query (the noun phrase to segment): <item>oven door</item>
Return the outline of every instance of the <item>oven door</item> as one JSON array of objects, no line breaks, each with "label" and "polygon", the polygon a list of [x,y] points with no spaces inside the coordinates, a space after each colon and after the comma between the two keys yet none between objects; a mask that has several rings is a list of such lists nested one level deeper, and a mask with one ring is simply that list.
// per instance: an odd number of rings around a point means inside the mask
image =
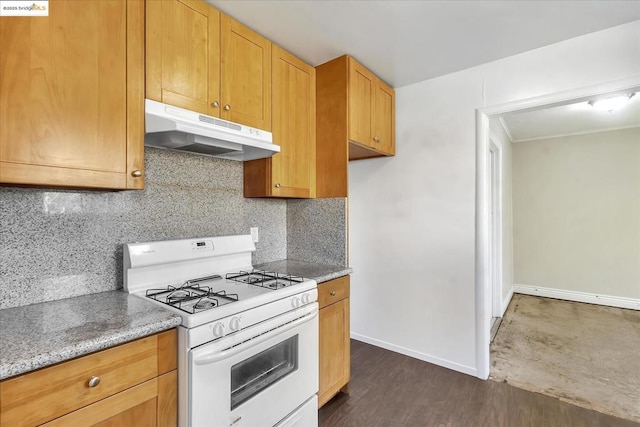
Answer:
[{"label": "oven door", "polygon": [[314,303],[273,318],[224,338],[189,351],[189,409],[190,427],[230,426],[239,427],[274,426],[315,394],[318,389],[318,304]]}]

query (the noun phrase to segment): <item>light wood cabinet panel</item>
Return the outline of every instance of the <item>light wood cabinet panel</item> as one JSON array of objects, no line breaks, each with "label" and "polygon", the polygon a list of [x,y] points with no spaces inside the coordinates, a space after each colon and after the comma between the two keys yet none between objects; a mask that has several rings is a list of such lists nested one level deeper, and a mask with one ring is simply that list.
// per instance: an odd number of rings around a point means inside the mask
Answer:
[{"label": "light wood cabinet panel", "polygon": [[315,196],[315,87],[315,69],[274,44],[272,54],[272,81],[273,85],[272,98],[272,129],[274,142],[280,146],[281,152],[269,158],[244,162],[244,197],[276,197],[307,198]]},{"label": "light wood cabinet panel", "polygon": [[175,330],[170,330],[157,334],[157,344],[158,358],[157,356],[158,363],[157,374],[161,375],[173,370],[177,369],[177,335]]},{"label": "light wood cabinet panel", "polygon": [[[50,426],[119,426],[124,425],[175,426],[177,422],[177,374],[174,355],[178,348],[169,349],[171,345],[176,343],[176,330],[171,330],[62,363],[0,382],[0,427],[45,425]],[[99,382],[92,387],[88,383],[93,376],[99,378]],[[159,368],[172,370],[159,376]]]},{"label": "light wood cabinet panel", "polygon": [[157,427],[175,427],[177,424],[177,410],[178,398],[177,385],[178,381],[177,374],[177,370],[174,370],[158,377],[158,385],[157,410],[156,414],[157,422]]},{"label": "light wood cabinet panel", "polygon": [[158,380],[155,378],[146,382],[71,413],[44,424],[47,427],[75,427],[98,426],[102,427],[133,426],[155,427],[157,423],[156,414]]},{"label": "light wood cabinet panel", "polygon": [[221,17],[222,65],[222,118],[228,120],[265,130],[271,130],[271,42],[223,13]]},{"label": "light wood cabinet panel", "polygon": [[[346,391],[350,380],[350,322],[349,275],[345,277],[320,284],[319,289],[319,302],[322,307],[319,313],[319,380],[318,403],[320,408],[341,390]],[[320,294],[327,295],[320,302]],[[340,299],[335,302],[331,302],[330,298]]]},{"label": "light wood cabinet panel", "polygon": [[316,67],[316,173],[316,197],[348,197],[347,182],[347,168],[349,157],[348,130],[349,110],[348,93],[346,89],[348,85],[348,56],[343,56],[329,62]]},{"label": "light wood cabinet panel", "polygon": [[372,146],[372,138],[373,116],[376,88],[376,77],[365,68],[356,62],[353,58],[349,58],[349,85],[348,90],[349,98],[349,121],[348,125],[349,133],[349,138],[351,141],[358,142],[365,145]]},{"label": "light wood cabinet panel", "polygon": [[377,138],[374,142],[374,146],[378,151],[390,155],[395,155],[395,91],[383,82],[377,79],[375,93],[375,106],[374,110],[375,116],[373,128],[373,137]]},{"label": "light wood cabinet panel", "polygon": [[[146,2],[146,98],[216,117],[220,117],[220,12],[200,0],[151,0]],[[213,102],[218,102],[217,108]]]},{"label": "light wood cabinet panel", "polygon": [[0,182],[12,184],[120,189],[143,188],[143,75],[144,4],[136,1],[117,0],[94,2],[52,0],[48,17],[0,17],[0,130]]},{"label": "light wood cabinet panel", "polygon": [[319,308],[321,309],[327,306],[346,298],[349,298],[350,294],[350,276],[344,276],[333,280],[321,283],[317,286]]},{"label": "light wood cabinet panel", "polygon": [[395,91],[363,66],[349,56],[345,55],[316,67],[317,90],[316,183],[316,197],[347,197],[347,161],[352,160],[395,155]]}]

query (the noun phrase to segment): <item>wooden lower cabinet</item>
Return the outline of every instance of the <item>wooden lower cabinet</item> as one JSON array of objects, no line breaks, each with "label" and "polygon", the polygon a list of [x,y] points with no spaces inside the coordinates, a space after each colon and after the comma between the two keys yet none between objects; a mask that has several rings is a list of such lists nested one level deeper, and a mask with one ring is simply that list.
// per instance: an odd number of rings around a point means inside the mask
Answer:
[{"label": "wooden lower cabinet", "polygon": [[99,426],[175,426],[177,422],[177,401],[176,330],[171,330],[147,337],[0,382],[0,426],[33,426],[42,425],[50,427]]},{"label": "wooden lower cabinet", "polygon": [[350,377],[350,358],[349,275],[344,277],[318,284],[318,301],[320,306],[319,319],[319,381],[318,404],[320,408],[341,390],[346,392]]}]

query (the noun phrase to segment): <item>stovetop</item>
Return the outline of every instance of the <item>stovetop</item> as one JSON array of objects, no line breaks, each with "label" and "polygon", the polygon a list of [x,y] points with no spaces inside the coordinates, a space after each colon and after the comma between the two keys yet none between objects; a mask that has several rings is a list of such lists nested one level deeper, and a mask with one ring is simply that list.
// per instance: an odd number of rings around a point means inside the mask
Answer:
[{"label": "stovetop", "polygon": [[213,309],[245,299],[265,292],[278,290],[304,282],[304,278],[273,272],[269,272],[255,269],[250,271],[239,271],[225,274],[225,278],[218,274],[188,280],[183,283],[156,288],[147,289],[145,295],[151,299],[178,309],[189,314],[194,314]]}]

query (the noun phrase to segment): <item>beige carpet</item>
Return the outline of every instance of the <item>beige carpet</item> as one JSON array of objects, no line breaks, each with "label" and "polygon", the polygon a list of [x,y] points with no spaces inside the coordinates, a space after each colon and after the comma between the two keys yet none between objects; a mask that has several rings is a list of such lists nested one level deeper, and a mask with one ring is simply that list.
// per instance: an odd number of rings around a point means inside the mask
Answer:
[{"label": "beige carpet", "polygon": [[618,417],[640,422],[640,312],[636,311],[515,294],[509,306],[491,347],[491,379],[507,382],[517,387],[559,398],[564,401]]}]

